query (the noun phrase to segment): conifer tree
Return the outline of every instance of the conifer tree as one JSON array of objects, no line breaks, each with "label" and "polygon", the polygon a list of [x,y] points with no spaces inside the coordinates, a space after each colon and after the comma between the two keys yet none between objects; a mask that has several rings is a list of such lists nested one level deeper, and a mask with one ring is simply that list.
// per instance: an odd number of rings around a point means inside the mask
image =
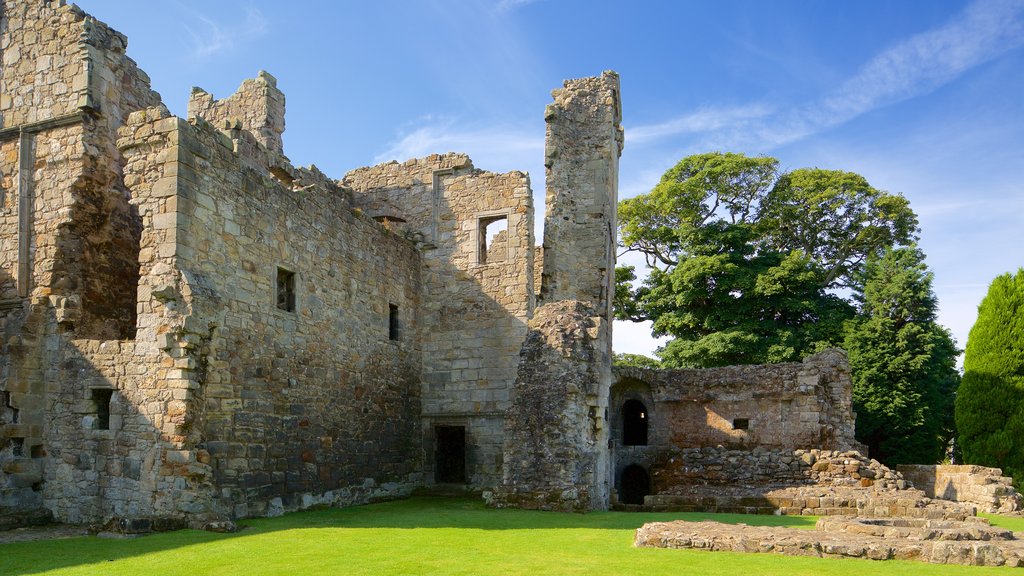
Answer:
[{"label": "conifer tree", "polygon": [[858,440],[868,445],[870,456],[891,465],[902,463],[936,463],[942,458],[953,433],[953,403],[959,377],[955,364],[957,349],[949,331],[936,323],[937,300],[932,290],[932,276],[924,262],[924,255],[916,246],[887,249],[882,256],[869,258],[865,269],[858,317],[849,325],[845,343],[852,371],[854,408],[857,414],[856,430]]},{"label": "conifer tree", "polygon": [[1012,476],[1018,485],[1024,481],[1024,269],[1019,269],[1016,275],[1004,274],[993,281],[986,296],[979,307],[977,319],[970,332],[965,354],[963,382],[957,396],[955,412],[959,444],[967,463],[1003,468],[1004,473]]}]

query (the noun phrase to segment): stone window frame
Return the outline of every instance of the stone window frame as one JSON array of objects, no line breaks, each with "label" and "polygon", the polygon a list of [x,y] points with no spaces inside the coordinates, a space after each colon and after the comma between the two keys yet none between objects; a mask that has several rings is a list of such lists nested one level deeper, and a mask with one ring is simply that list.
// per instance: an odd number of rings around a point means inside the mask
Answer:
[{"label": "stone window frame", "polygon": [[[298,310],[299,275],[294,268],[280,264],[277,264],[274,269],[272,291],[272,299],[273,309],[282,313],[297,314]],[[291,300],[288,307],[282,307],[280,302],[279,281],[281,272],[285,272],[290,275],[291,283]]]},{"label": "stone window frame", "polygon": [[481,262],[481,256],[485,255],[483,243],[487,240],[480,237],[481,230],[489,224],[504,219],[506,223],[506,257],[497,263],[504,264],[512,260],[512,208],[475,212],[473,216],[474,225],[471,230],[472,266],[486,266],[495,264],[486,260],[486,256]]}]

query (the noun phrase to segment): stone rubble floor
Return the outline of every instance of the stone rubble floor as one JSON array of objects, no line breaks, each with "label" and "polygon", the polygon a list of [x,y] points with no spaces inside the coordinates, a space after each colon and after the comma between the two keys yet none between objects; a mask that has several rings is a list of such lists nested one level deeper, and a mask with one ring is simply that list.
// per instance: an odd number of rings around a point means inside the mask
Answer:
[{"label": "stone rubble floor", "polygon": [[54,539],[68,538],[86,536],[90,534],[88,526],[57,524],[50,524],[46,525],[26,527],[0,531],[0,545],[15,542],[27,542]]},{"label": "stone rubble floor", "polygon": [[742,524],[732,525],[709,521],[699,522],[680,521],[647,523],[636,531],[635,546],[646,547],[763,553],[830,558],[861,558],[875,560],[915,560],[939,564],[1024,567],[1024,534],[990,526],[985,519],[971,518],[963,522],[906,518],[871,519],[855,517],[830,517],[819,519],[814,531],[779,527],[758,527]]}]

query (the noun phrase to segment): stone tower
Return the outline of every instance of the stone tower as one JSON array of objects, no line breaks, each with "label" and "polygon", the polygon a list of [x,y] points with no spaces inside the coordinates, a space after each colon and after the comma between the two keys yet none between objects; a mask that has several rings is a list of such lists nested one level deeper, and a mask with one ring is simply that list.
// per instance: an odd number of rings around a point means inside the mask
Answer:
[{"label": "stone tower", "polygon": [[553,92],[554,101],[546,109],[546,209],[540,306],[536,309],[520,354],[520,365],[513,393],[513,405],[506,415],[503,482],[493,493],[485,495],[492,505],[579,511],[608,508],[610,484],[607,413],[611,374],[612,299],[614,278],[618,161],[623,142],[618,76],[610,71],[597,77],[566,81],[563,88]]},{"label": "stone tower", "polygon": [[619,157],[623,146],[618,74],[608,71],[597,77],[566,81],[563,88],[553,91],[554,102],[548,105],[545,114],[546,126],[545,162],[546,172],[546,205],[544,239],[544,255],[541,294],[542,302],[573,300],[589,303],[602,318],[612,319],[611,296],[613,292],[617,219],[616,214]]}]

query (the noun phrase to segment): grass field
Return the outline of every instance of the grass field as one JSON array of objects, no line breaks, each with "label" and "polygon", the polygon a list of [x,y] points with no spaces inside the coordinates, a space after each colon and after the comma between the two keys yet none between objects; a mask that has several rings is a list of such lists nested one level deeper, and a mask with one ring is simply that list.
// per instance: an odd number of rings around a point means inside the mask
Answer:
[{"label": "grass field", "polygon": [[245,529],[235,534],[223,535],[188,530],[125,540],[93,537],[0,545],[0,575],[215,575],[220,576],[372,574],[505,575],[529,574],[638,575],[760,576],[765,575],[924,575],[1009,573],[1012,569],[941,566],[912,562],[795,558],[772,555],[632,548],[633,531],[646,521],[675,519],[704,520],[812,528],[815,518],[671,513],[626,513],[610,512],[579,515],[511,510],[488,510],[475,500],[417,497],[407,500],[359,507],[297,513],[278,518],[243,521]]}]

